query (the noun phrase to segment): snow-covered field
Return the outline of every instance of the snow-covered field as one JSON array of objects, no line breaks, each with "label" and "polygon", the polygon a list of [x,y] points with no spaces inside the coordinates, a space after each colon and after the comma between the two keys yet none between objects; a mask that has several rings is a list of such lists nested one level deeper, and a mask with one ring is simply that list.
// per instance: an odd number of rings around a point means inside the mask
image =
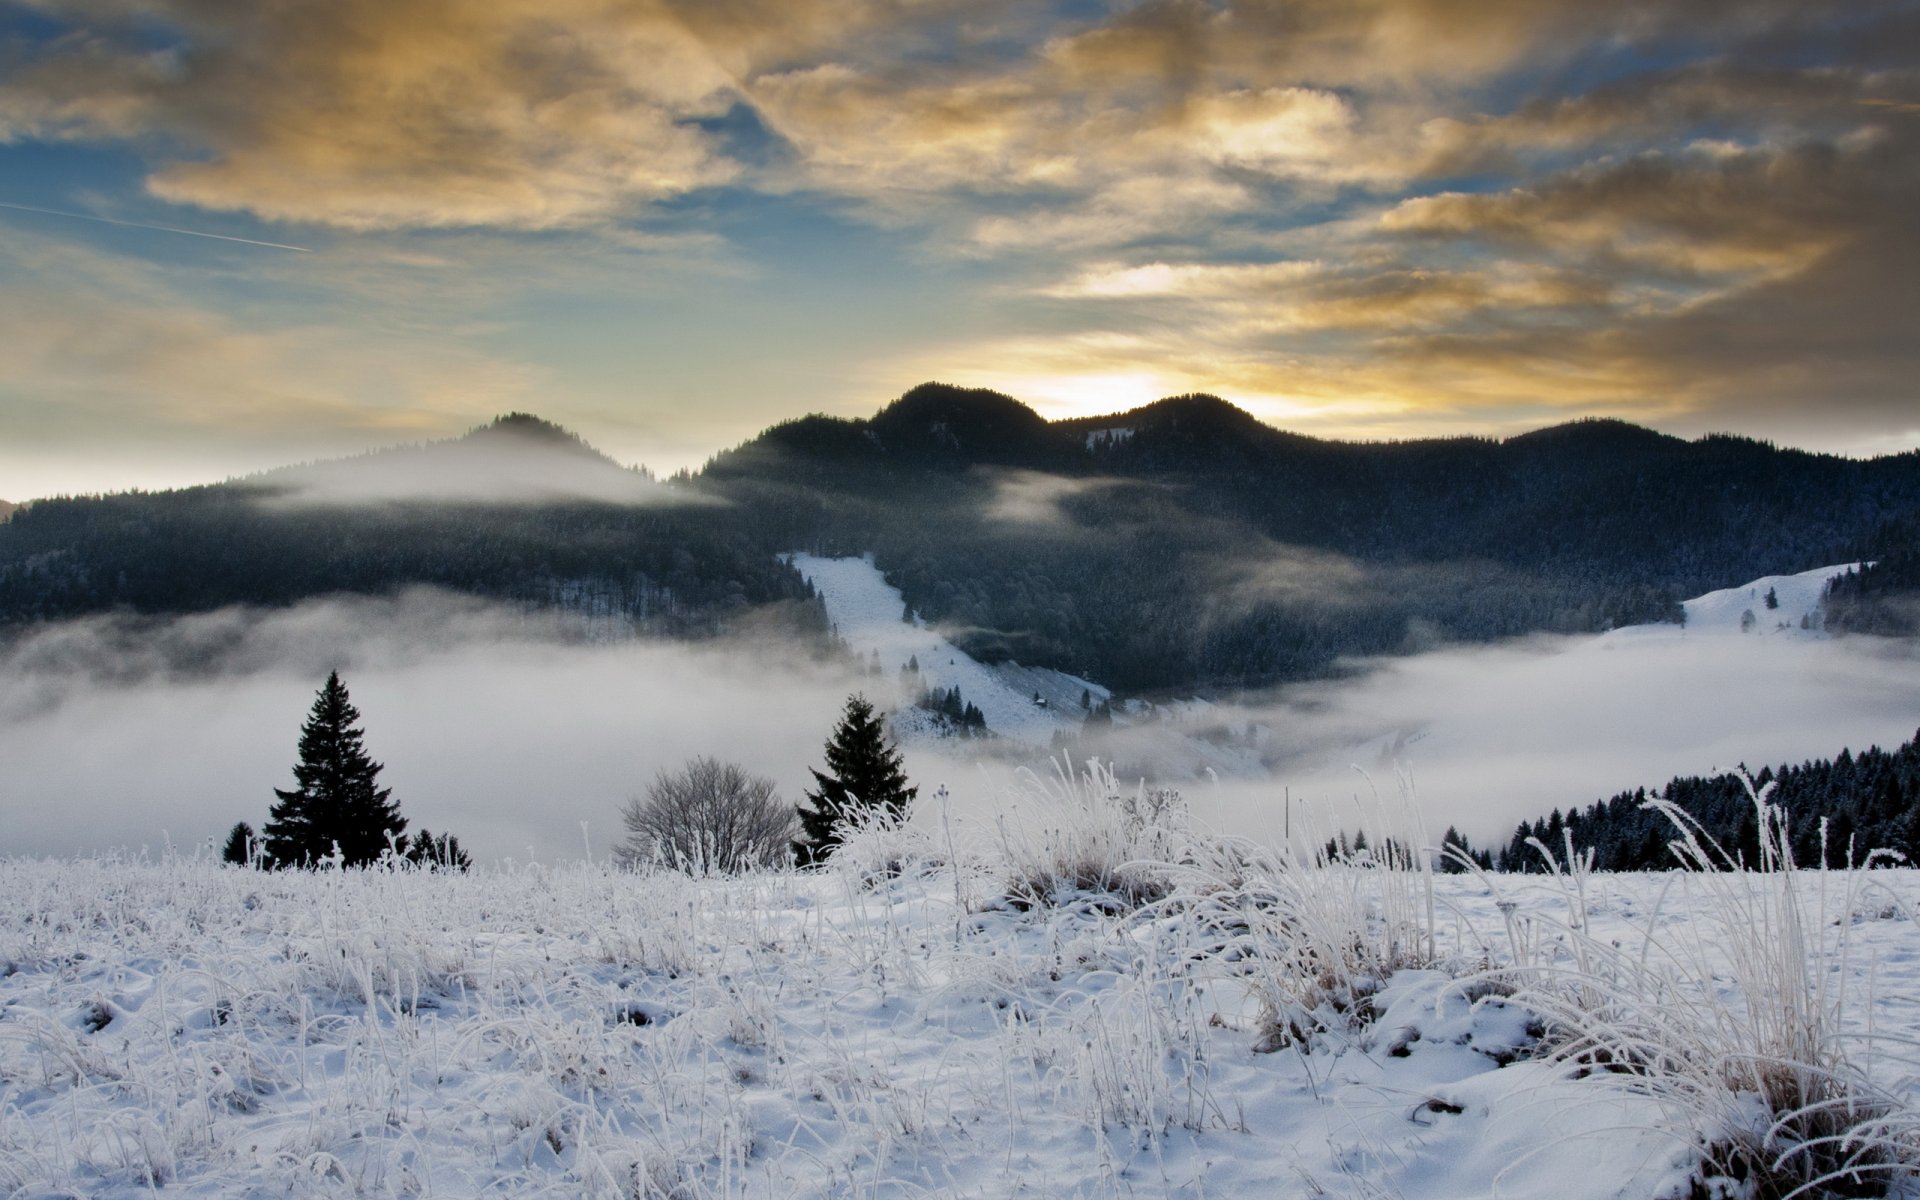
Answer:
[{"label": "snow-covered field", "polygon": [[[1747,959],[1791,935],[1768,876],[1439,877],[1363,863],[1290,867],[1187,844],[1182,868],[1136,861],[1176,846],[1099,788],[1052,788],[1057,836],[948,857],[939,820],[859,836],[829,871],[720,880],[579,866],[444,875],[255,873],[197,861],[0,861],[0,1196],[1240,1196],[1655,1198],[1688,1196],[1706,1147],[1765,1135],[1758,1097],[1715,1085],[1797,1000],[1814,997],[1822,1053],[1892,1106],[1877,1136],[1911,1136],[1910,1040],[1920,1031],[1920,876],[1904,871],[1796,879],[1807,952],[1770,976]],[[1110,888],[1044,890],[1052,903],[1008,904],[1009,883],[1105,854]],[[1707,1195],[1749,1195],[1723,1177]]]},{"label": "snow-covered field", "polygon": [[1063,672],[1008,663],[987,666],[969,657],[938,632],[906,617],[902,593],[887,583],[870,558],[830,558],[796,552],[789,559],[821,596],[836,632],[863,656],[877,654],[889,682],[911,661],[917,662],[927,687],[959,688],[966,701],[979,707],[992,733],[1042,748],[1051,744],[1056,732],[1078,730],[1082,720],[1081,698],[1087,693],[1095,704],[1110,697],[1107,687]]},{"label": "snow-covered field", "polygon": [[[1698,632],[1738,632],[1765,635],[1824,636],[1822,613],[1825,587],[1831,579],[1860,568],[1859,562],[1813,569],[1793,575],[1761,577],[1744,586],[1718,590],[1685,602],[1686,628]],[[1751,622],[1744,620],[1748,613],[1754,614]],[[1771,593],[1774,605],[1767,603]]]}]

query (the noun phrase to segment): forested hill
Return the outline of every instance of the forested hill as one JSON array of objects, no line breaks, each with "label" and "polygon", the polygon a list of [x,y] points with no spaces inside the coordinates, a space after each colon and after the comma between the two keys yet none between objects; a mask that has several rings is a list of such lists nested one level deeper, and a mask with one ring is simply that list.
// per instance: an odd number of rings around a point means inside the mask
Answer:
[{"label": "forested hill", "polygon": [[569,609],[612,624],[672,636],[699,636],[758,619],[788,630],[824,631],[824,613],[796,572],[776,560],[739,513],[707,497],[671,488],[614,463],[557,426],[515,413],[458,439],[277,471],[229,483],[166,492],[39,500],[22,507],[0,529],[0,626],[115,609],[154,613],[202,611],[232,604],[284,605],[332,593],[383,594],[412,585],[430,585],[533,606]]},{"label": "forested hill", "polygon": [[779,426],[710,463],[697,482],[736,501],[781,542],[836,554],[869,550],[915,609],[956,629],[970,653],[1064,667],[1126,690],[1262,683],[1323,673],[1341,655],[1392,653],[1446,640],[1486,640],[1541,630],[1575,632],[1677,618],[1680,599],[1762,574],[1881,556],[1909,533],[1920,508],[1920,453],[1856,462],[1722,435],[1689,442],[1612,420],[1576,422],[1501,441],[1465,438],[1370,444],[1323,441],[1274,430],[1213,396],[1180,396],[1114,416],[1048,423],[1008,396],[925,384],[866,421],[813,416]]},{"label": "forested hill", "polygon": [[[1753,780],[1756,788],[1774,785],[1768,800],[1788,814],[1794,860],[1800,866],[1818,866],[1824,860],[1831,867],[1861,862],[1871,850],[1890,850],[1905,856],[1906,863],[1920,863],[1920,733],[1891,753],[1874,746],[1857,755],[1845,749],[1834,759],[1762,768]],[[1669,816],[1645,806],[1650,799],[1661,799],[1683,810],[1707,837],[1750,866],[1759,863],[1759,816],[1745,783],[1738,775],[1676,778],[1654,793],[1638,788],[1585,808],[1520,825],[1496,860],[1501,871],[1542,871],[1546,862],[1528,839],[1537,839],[1561,859],[1569,832],[1576,851],[1593,851],[1595,869],[1610,871],[1660,870],[1679,865],[1667,845],[1680,835]]]},{"label": "forested hill", "polygon": [[[1110,417],[1050,422],[1004,394],[924,384],[864,420],[811,416],[780,424],[691,474],[663,482],[616,465],[557,427],[519,414],[455,440],[176,492],[37,501],[0,526],[0,625],[120,607],[157,613],[240,603],[282,604],[327,591],[377,592],[421,582],[515,600],[594,608],[676,636],[729,628],[772,605],[809,607],[805,585],[773,556],[784,549],[873,554],[915,610],[946,625],[972,654],[1068,669],[1127,691],[1262,684],[1326,673],[1341,656],[1403,652],[1432,644],[1678,618],[1679,599],[1753,577],[1866,558],[1897,564],[1920,524],[1920,453],[1856,462],[1726,436],[1687,442],[1615,421],[1577,422],[1502,441],[1462,438],[1375,444],[1335,443],[1277,431],[1212,396],[1180,396]],[[1898,610],[1900,572],[1865,581],[1875,614]]]}]

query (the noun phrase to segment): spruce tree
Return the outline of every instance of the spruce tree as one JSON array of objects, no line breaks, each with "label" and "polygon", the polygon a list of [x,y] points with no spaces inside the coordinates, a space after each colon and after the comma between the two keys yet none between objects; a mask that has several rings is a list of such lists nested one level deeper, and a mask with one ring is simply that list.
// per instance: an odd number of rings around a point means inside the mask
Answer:
[{"label": "spruce tree", "polygon": [[471,867],[471,858],[453,834],[434,835],[424,828],[415,833],[402,852],[402,857],[419,867],[449,871],[465,872]]},{"label": "spruce tree", "polygon": [[267,855],[278,866],[312,866],[331,857],[337,848],[344,866],[363,866],[378,860],[407,827],[387,789],[375,786],[382,764],[372,760],[364,750],[359,711],[353,706],[336,670],[320,689],[300,736],[294,774],[298,786],[291,790],[274,789],[279,801],[272,806],[269,821],[262,830]]},{"label": "spruce tree", "polygon": [[859,694],[848,698],[843,716],[825,746],[826,772],[811,770],[818,788],[805,792],[807,803],[798,806],[803,836],[793,844],[798,862],[804,866],[824,861],[840,843],[844,819],[857,810],[882,809],[898,817],[917,794],[917,788],[908,785],[900,752],[888,741],[882,718],[875,715],[872,704]]},{"label": "spruce tree", "polygon": [[232,827],[222,850],[222,859],[225,863],[244,866],[250,864],[252,845],[256,836],[250,824],[241,820]]}]

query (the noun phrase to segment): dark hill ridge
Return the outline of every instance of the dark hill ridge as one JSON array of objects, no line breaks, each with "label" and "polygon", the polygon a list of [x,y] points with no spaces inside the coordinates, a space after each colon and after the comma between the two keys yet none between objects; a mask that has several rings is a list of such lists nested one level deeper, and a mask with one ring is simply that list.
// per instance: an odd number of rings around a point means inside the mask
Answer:
[{"label": "dark hill ridge", "polygon": [[962,389],[931,383],[918,386],[881,410],[867,424],[877,446],[898,457],[930,465],[1000,465],[1043,469],[1064,467],[1069,461],[1070,441],[1029,407],[1003,394],[984,389]]},{"label": "dark hill ridge", "polygon": [[372,503],[441,503],[504,504],[591,502],[635,504],[663,503],[670,499],[647,472],[624,468],[568,430],[528,414],[514,412],[453,439],[383,449],[348,458],[311,463],[265,472],[240,482],[287,502],[341,505]]},{"label": "dark hill ridge", "polygon": [[[1340,655],[1393,652],[1433,638],[1473,640],[1677,618],[1679,599],[1764,574],[1874,557],[1920,507],[1920,454],[1860,462],[1716,435],[1693,443],[1615,420],[1580,420],[1502,440],[1466,437],[1375,443],[1332,442],[1273,429],[1216,396],[1176,396],[1123,413],[1050,422],[1001,393],[929,384],[914,389],[867,421],[815,417],[782,425],[715,459],[696,482],[736,501],[783,542],[837,554],[869,550],[916,610],[956,628],[971,651],[1076,669],[1123,688],[1263,682],[1324,672]],[[1061,495],[1058,522],[1018,526],[986,516],[1010,466],[1099,482]],[[1292,561],[1301,549],[1344,556],[1362,569],[1355,587],[1290,576],[1285,588],[1266,588],[1273,560]]]},{"label": "dark hill ridge", "polygon": [[[811,415],[782,423],[667,485],[613,463],[570,432],[525,414],[512,414],[461,438],[181,492],[34,503],[0,528],[0,624],[122,607],[165,613],[243,602],[281,604],[330,591],[380,592],[418,583],[631,616],[639,627],[677,635],[726,629],[771,605],[799,605],[817,627],[818,607],[777,551],[871,552],[914,609],[953,628],[971,652],[1076,670],[1128,691],[1259,684],[1326,673],[1343,656],[1391,653],[1443,639],[1474,640],[1676,618],[1678,599],[1764,574],[1895,554],[1920,528],[1920,453],[1857,462],[1722,435],[1689,442],[1612,420],[1578,421],[1500,441],[1466,437],[1370,444],[1322,440],[1273,429],[1216,396],[1176,396],[1120,414],[1051,422],[999,392],[925,383],[862,420]],[[1032,471],[1066,477],[1041,489],[1047,503],[996,504],[1008,489],[1033,489]]]},{"label": "dark hill ridge", "polygon": [[824,616],[802,580],[745,533],[748,524],[706,495],[661,484],[642,470],[624,468],[564,428],[526,414],[508,414],[461,437],[275,470],[228,483],[157,493],[39,500],[0,527],[0,637],[8,625],[110,610],[156,613],[196,612],[232,605],[286,605],[336,593],[387,594],[417,584],[457,590],[528,606],[576,610],[599,622],[625,619],[638,631],[695,637],[729,628],[744,615],[807,635],[824,633]]}]

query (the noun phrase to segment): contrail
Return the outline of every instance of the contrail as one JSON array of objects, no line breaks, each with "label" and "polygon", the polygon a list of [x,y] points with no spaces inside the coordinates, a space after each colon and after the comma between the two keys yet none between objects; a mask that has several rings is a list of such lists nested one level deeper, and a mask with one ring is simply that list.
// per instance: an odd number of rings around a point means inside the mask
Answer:
[{"label": "contrail", "polygon": [[128,221],[80,213],[5,202],[0,202],[0,208],[39,214],[91,221],[125,227],[165,232],[306,253],[314,252],[311,248],[287,244],[205,232],[162,225]]}]

